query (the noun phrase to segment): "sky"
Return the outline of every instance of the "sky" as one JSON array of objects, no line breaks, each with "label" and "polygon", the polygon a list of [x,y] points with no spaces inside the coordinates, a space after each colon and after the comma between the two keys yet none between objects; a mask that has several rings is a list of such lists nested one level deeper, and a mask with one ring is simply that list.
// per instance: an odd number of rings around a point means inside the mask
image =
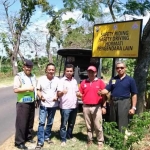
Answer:
[{"label": "sky", "polygon": [[[37,41],[40,43],[41,41],[41,43],[46,41],[46,36],[47,32],[48,32],[46,28],[46,24],[51,21],[51,18],[48,16],[42,13],[40,9],[37,9],[31,19],[31,22],[29,28],[28,26],[28,31],[25,31],[31,34],[34,33],[35,37],[37,36],[40,37],[40,41]],[[81,13],[80,11],[76,11],[72,13],[70,12],[66,13],[66,15],[63,15],[63,20],[66,20],[72,17],[76,20],[77,18],[81,17]],[[55,9],[56,10],[57,10],[63,7],[63,0],[49,0],[50,5],[53,5]],[[13,13],[19,10],[20,6],[19,0],[17,0],[15,4],[11,7],[10,13]],[[147,23],[148,19],[150,16],[149,12],[146,17],[144,17],[144,20],[142,16],[133,16],[136,17],[138,19],[143,19],[143,25],[145,25]],[[0,18],[0,32],[4,30],[2,25],[6,22],[4,22],[4,17],[3,19],[1,15]],[[132,16],[126,16],[126,20],[132,20]],[[54,41],[52,44],[52,47],[57,47],[56,43]],[[1,4],[0,6],[0,12],[2,12],[4,10]],[[28,53],[24,47],[24,51],[23,49],[25,55],[28,55]],[[37,30],[40,31],[40,34],[37,35]],[[125,0],[120,0],[125,3],[127,1]],[[105,12],[110,11],[107,9],[105,9]],[[0,48],[0,52],[1,54],[1,50]],[[12,0],[9,1],[12,2]],[[3,55],[5,55],[4,52]],[[44,47],[43,48],[44,50]]]},{"label": "sky", "polygon": [[[39,32],[40,36],[39,34],[38,36],[43,38],[39,38],[41,39],[37,41],[40,43],[44,43],[42,42],[46,43],[46,36],[47,32],[48,32],[46,28],[46,24],[51,21],[51,18],[48,16],[42,13],[40,9],[37,9],[31,19],[31,22],[29,27],[28,25],[28,29],[29,30],[25,31],[31,34],[33,33],[35,35],[37,31],[38,28],[38,31],[41,31],[41,35]],[[49,0],[49,4],[54,6],[55,10],[57,10],[63,7],[63,5],[62,0]],[[19,0],[16,0],[16,1],[10,8],[9,14],[10,13],[14,14],[14,12],[18,12],[20,7],[20,3]],[[3,23],[4,24],[5,24],[4,20],[6,19],[1,16],[0,19],[0,32],[4,31]],[[25,55],[29,55],[31,51],[27,51],[26,48],[22,48],[23,50],[23,54]],[[6,56],[6,54],[4,50],[2,53],[2,46],[0,43],[0,55],[2,55]],[[0,3],[0,12],[3,12],[4,15],[4,9]],[[56,47],[57,46],[56,43],[52,43],[52,47]],[[62,18],[67,19],[69,15],[65,17],[65,16]],[[13,0],[9,0],[10,2],[11,5],[13,1]],[[42,55],[46,55],[44,54],[46,53],[42,54]],[[22,46],[25,47],[27,46]],[[44,50],[44,47],[43,48]]]},{"label": "sky", "polygon": [[62,8],[63,7],[63,3],[62,0],[49,0],[49,3],[57,7],[58,8]]}]

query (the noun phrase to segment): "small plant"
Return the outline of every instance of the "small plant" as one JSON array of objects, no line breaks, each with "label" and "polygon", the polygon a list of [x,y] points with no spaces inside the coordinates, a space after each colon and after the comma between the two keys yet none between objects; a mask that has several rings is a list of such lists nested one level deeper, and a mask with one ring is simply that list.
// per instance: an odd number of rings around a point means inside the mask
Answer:
[{"label": "small plant", "polygon": [[124,131],[126,132],[119,132],[119,130],[117,128],[117,124],[114,122],[104,122],[104,133],[106,140],[105,140],[107,145],[114,148],[116,150],[132,150],[133,148],[133,144],[136,143],[137,143],[142,139],[149,129],[150,123],[150,114],[149,112],[145,112],[138,115],[134,115],[132,120],[131,120],[129,125],[128,128],[124,128]]}]

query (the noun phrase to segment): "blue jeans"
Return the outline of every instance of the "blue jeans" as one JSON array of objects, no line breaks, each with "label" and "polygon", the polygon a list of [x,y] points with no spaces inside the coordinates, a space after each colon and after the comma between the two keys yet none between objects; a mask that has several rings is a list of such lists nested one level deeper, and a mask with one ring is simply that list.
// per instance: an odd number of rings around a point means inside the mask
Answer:
[{"label": "blue jeans", "polygon": [[[54,117],[57,107],[50,108],[48,107],[40,106],[39,115],[39,123],[37,137],[38,135],[38,143],[43,144],[45,139],[46,139],[50,138],[51,134],[51,131],[53,123]],[[44,128],[46,119],[47,117],[47,122],[45,130],[45,131],[44,133]]]},{"label": "blue jeans", "polygon": [[[60,137],[62,142],[66,142],[66,138],[69,139],[73,137],[72,134],[76,118],[77,114],[77,108],[73,109],[60,109],[61,119],[60,133]],[[67,125],[68,122],[68,127]],[[66,129],[67,127],[67,131]]]}]

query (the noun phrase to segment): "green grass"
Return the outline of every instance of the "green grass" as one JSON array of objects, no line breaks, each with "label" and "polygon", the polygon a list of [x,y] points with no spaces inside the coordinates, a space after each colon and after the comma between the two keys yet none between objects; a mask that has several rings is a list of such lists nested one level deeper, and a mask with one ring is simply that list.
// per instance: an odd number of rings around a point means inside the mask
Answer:
[{"label": "green grass", "polygon": [[68,144],[64,147],[61,147],[60,145],[59,132],[55,132],[54,135],[53,139],[56,143],[56,144],[51,146],[50,149],[57,150],[82,150],[86,149],[86,146],[87,136],[85,132],[85,124],[83,121],[81,122],[77,125],[75,126],[74,131],[74,137],[76,140],[76,142],[70,141],[72,140],[67,140],[66,144],[67,143]]},{"label": "green grass", "polygon": [[[43,150],[96,150],[98,149],[97,145],[97,141],[95,136],[94,134],[94,138],[93,142],[94,142],[91,146],[87,147],[87,137],[85,123],[83,119],[81,119],[79,123],[75,125],[73,133],[74,137],[76,140],[75,142],[71,140],[67,140],[66,144],[67,145],[63,147],[59,144],[61,144],[59,135],[59,131],[52,132],[52,142],[53,140],[55,144],[48,145],[46,142],[44,145]],[[106,145],[105,146],[103,150],[112,150],[111,148]],[[81,113],[79,114],[78,115],[82,118],[83,118],[83,114]],[[55,126],[55,125],[56,124],[52,125]]]},{"label": "green grass", "polygon": [[11,76],[0,76],[1,80],[0,81],[0,87],[11,86],[13,85],[13,77]]}]

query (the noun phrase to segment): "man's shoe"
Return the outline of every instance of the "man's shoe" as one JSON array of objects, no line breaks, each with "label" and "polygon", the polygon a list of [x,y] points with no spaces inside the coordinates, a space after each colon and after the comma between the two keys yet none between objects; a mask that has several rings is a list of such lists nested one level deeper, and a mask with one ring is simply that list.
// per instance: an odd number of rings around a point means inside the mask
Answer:
[{"label": "man's shoe", "polygon": [[54,144],[54,143],[51,139],[48,138],[44,140],[49,144]]},{"label": "man's shoe", "polygon": [[90,146],[94,143],[92,141],[88,141],[87,144],[87,146]]},{"label": "man's shoe", "polygon": [[76,138],[71,138],[66,140],[70,141],[75,142],[77,141]]},{"label": "man's shoe", "polygon": [[34,143],[37,142],[31,139],[30,139],[26,141],[30,143]]},{"label": "man's shoe", "polygon": [[39,142],[35,148],[36,150],[40,150],[43,146],[44,145],[40,143]]},{"label": "man's shoe", "polygon": [[103,142],[102,144],[98,144],[98,150],[103,150],[104,147]]},{"label": "man's shoe", "polygon": [[66,146],[66,142],[61,142],[61,146],[63,147]]},{"label": "man's shoe", "polygon": [[27,150],[29,148],[27,147],[23,144],[15,144],[15,148],[16,147],[19,149]]}]

